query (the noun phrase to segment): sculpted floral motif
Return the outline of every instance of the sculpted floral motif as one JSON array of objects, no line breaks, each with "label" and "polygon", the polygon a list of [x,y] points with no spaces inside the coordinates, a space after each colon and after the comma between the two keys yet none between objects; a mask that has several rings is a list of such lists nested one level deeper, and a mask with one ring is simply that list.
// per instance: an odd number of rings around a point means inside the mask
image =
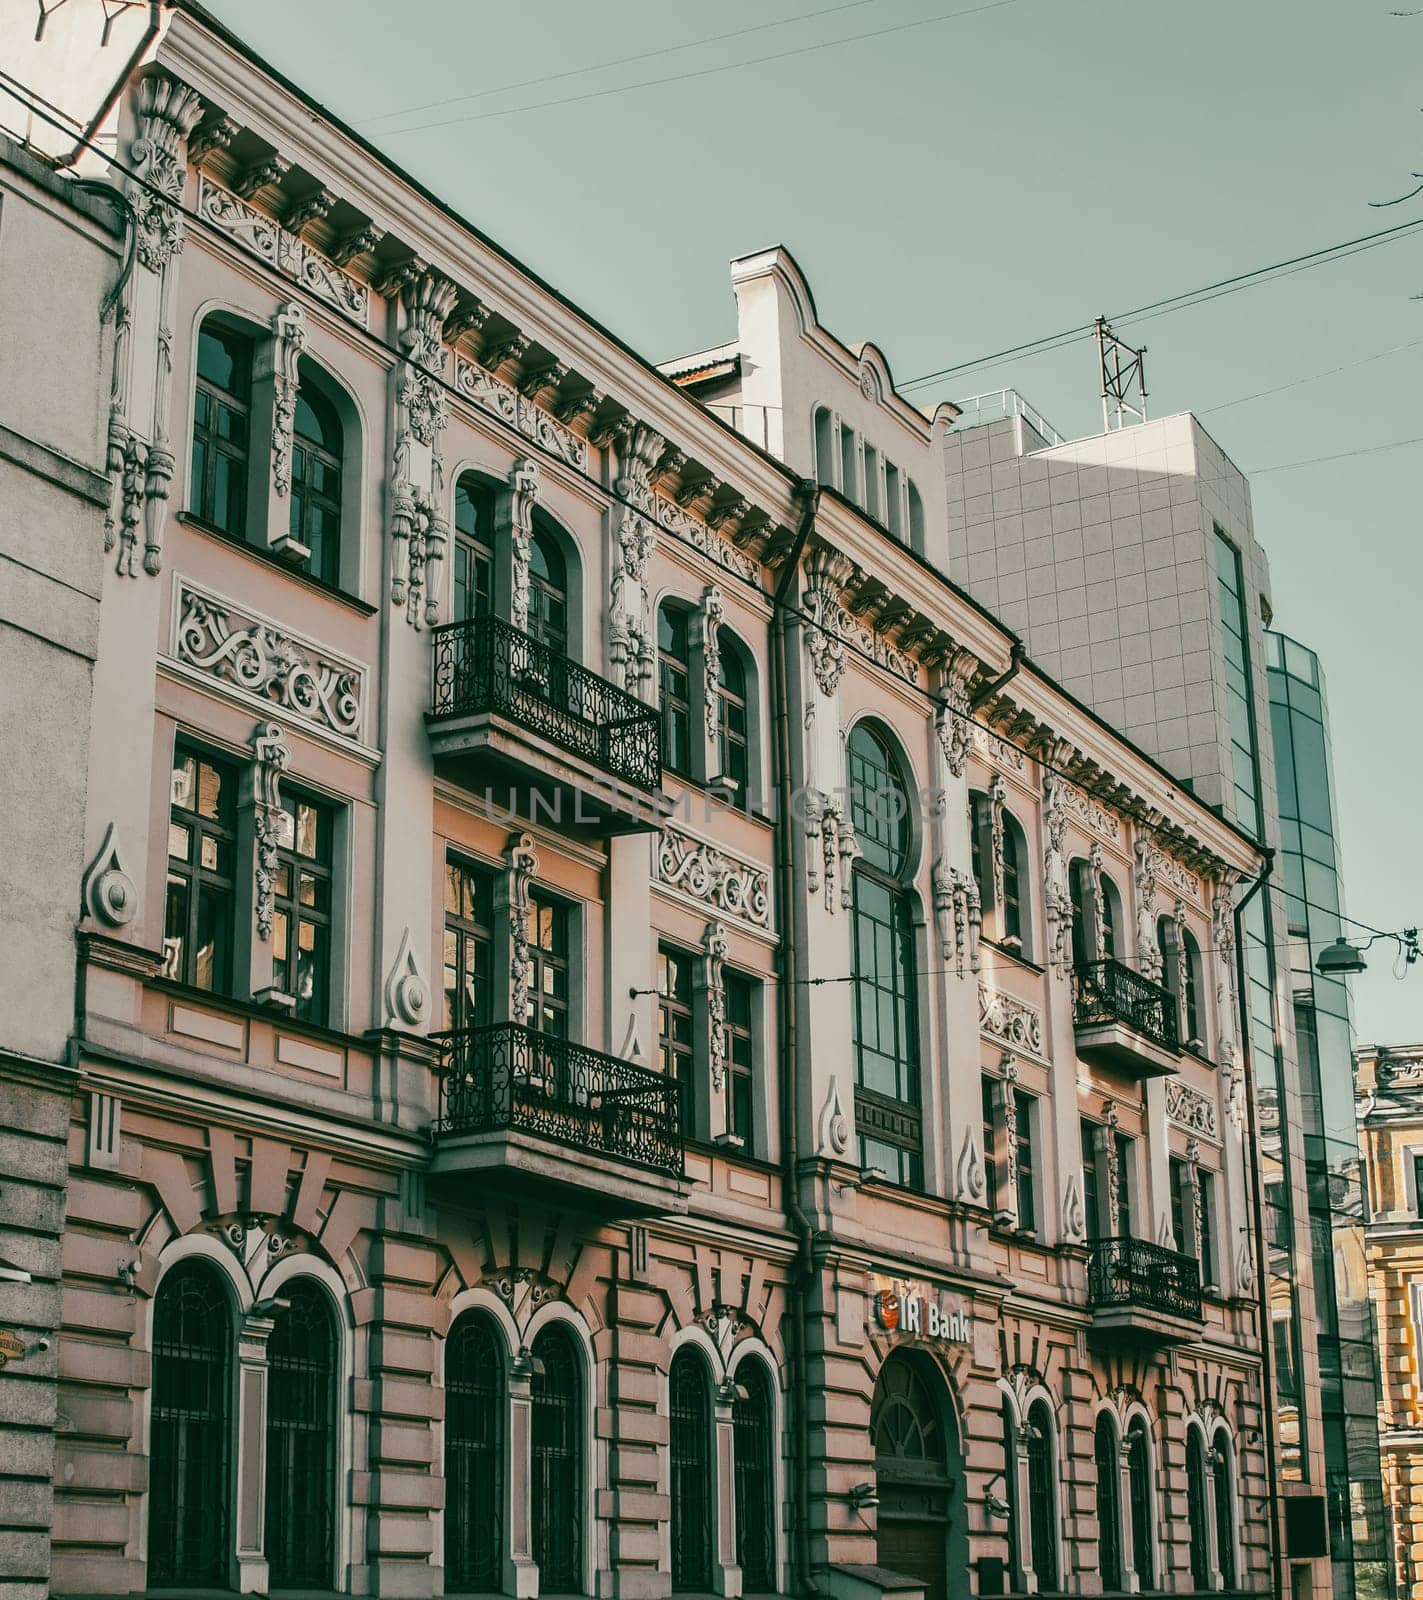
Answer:
[{"label": "sculpted floral motif", "polygon": [[541,490],[539,463],[531,458],[517,461],[510,473],[510,530],[512,565],[510,620],[514,627],[525,633],[528,628],[531,599],[530,566],[532,550],[533,513]]},{"label": "sculpted floral motif", "polygon": [[448,525],[432,497],[406,479],[400,479],[394,488],[391,527],[392,553],[392,603],[405,609],[407,621],[418,631],[424,622],[434,626],[439,620],[438,571],[448,539]]},{"label": "sculpted floral motif", "polygon": [[1066,784],[1064,790],[1064,803],[1069,811],[1075,814],[1089,830],[1107,838],[1116,838],[1120,831],[1119,820],[1074,784]]},{"label": "sculpted floral motif", "polygon": [[808,846],[807,855],[807,886],[811,894],[817,893],[823,884],[825,908],[833,914],[838,907],[849,909],[852,895],[851,866],[860,851],[852,823],[840,798],[812,790],[805,796],[805,817]]},{"label": "sculpted floral motif", "polygon": [[1065,973],[1069,951],[1073,911],[1068,863],[1065,850],[1065,838],[1067,818],[1065,802],[1066,782],[1049,770],[1043,777],[1043,819],[1047,842],[1044,853],[1044,896],[1049,948],[1048,966],[1051,971]]},{"label": "sculpted floral motif", "polygon": [[298,373],[299,359],[307,344],[307,328],[304,311],[298,303],[290,302],[273,319],[274,345],[274,409],[272,439],[272,468],[274,489],[279,496],[288,496],[291,484],[291,456],[299,382]]},{"label": "sculpted floral motif", "polygon": [[709,922],[704,931],[702,945],[705,961],[705,984],[710,1042],[710,1079],[713,1092],[720,1093],[723,1088],[726,1064],[726,1003],[724,977],[724,964],[730,950],[725,927],[717,922]]},{"label": "sculpted floral motif", "polygon": [[202,115],[202,102],[194,90],[160,74],[151,74],[140,80],[136,113],[138,131],[128,150],[136,181],[129,184],[136,225],[136,247],[140,265],[159,272],[182,245],[182,220],[179,206],[185,169],[184,142]]},{"label": "sculpted floral motif", "polygon": [[1023,751],[1003,738],[981,723],[971,723],[968,735],[973,748],[993,763],[1016,774],[1022,774],[1026,769],[1026,757]]},{"label": "sculpted floral motif", "polygon": [[845,556],[822,548],[813,553],[808,564],[808,579],[804,600],[807,617],[805,636],[814,676],[822,694],[829,697],[834,695],[845,664],[845,647],[843,634],[846,618],[839,599],[839,592],[852,571],[852,564]]},{"label": "sculpted floral motif", "polygon": [[979,964],[979,944],[981,929],[981,907],[978,887],[972,873],[955,868],[945,861],[936,863],[933,875],[933,895],[942,959],[947,963],[956,963],[958,975],[962,977],[967,969],[977,971]]},{"label": "sculpted floral motif", "polygon": [[1172,857],[1157,848],[1153,849],[1155,875],[1159,881],[1173,888],[1181,895],[1199,901],[1200,883],[1198,878]]},{"label": "sculpted floral motif", "polygon": [[279,863],[277,816],[281,809],[280,778],[290,764],[290,753],[278,723],[258,723],[252,739],[255,799],[253,822],[256,847],[255,885],[255,919],[259,937],[264,941],[270,938],[273,923],[275,890]]},{"label": "sculpted floral motif", "polygon": [[630,693],[647,698],[653,685],[656,644],[646,583],[647,565],[656,541],[656,528],[644,515],[621,504],[615,508],[615,549],[609,613],[609,640],[614,682]]},{"label": "sculpted floral motif", "polygon": [[999,992],[979,981],[979,1025],[981,1034],[1026,1053],[1039,1057],[1043,1055],[1044,1041],[1042,1015],[1037,1009],[1013,996]]},{"label": "sculpted floral motif", "polygon": [[[218,186],[205,172],[200,175],[197,208],[200,215],[232,241],[252,253],[321,300],[365,326],[369,318],[369,287],[341,269],[341,264],[325,256],[304,239],[283,228],[241,198]],[[369,229],[350,237],[355,244],[371,248],[374,239]]]},{"label": "sculpted floral motif", "polygon": [[970,685],[978,666],[977,658],[968,650],[955,650],[948,663],[935,717],[935,727],[950,775],[956,779],[962,778],[973,729],[970,717]]},{"label": "sculpted floral motif", "polygon": [[764,868],[732,856],[720,849],[684,833],[667,823],[663,827],[654,863],[657,880],[724,914],[765,930],[770,924],[769,872]]},{"label": "sculpted floral motif", "polygon": [[531,834],[523,833],[511,837],[505,852],[508,880],[507,886],[510,930],[510,1017],[516,1024],[525,1025],[532,1013],[533,1001],[530,986],[532,971],[528,926],[532,886],[539,865]]},{"label": "sculpted floral motif", "polygon": [[1137,932],[1136,936],[1137,958],[1142,971],[1155,982],[1160,982],[1162,975],[1162,958],[1157,936],[1155,902],[1157,884],[1156,865],[1158,854],[1148,838],[1138,837],[1134,843]]},{"label": "sculpted floral motif", "polygon": [[299,717],[350,739],[359,737],[365,674],[361,668],[327,656],[309,642],[282,632],[263,620],[254,620],[184,584],[180,589],[176,650],[177,660],[273,703]]},{"label": "sculpted floral motif", "polygon": [[1187,1131],[1215,1138],[1217,1133],[1217,1120],[1215,1102],[1204,1093],[1177,1079],[1167,1078],[1165,1089],[1166,1112],[1169,1120]]},{"label": "sculpted floral motif", "polygon": [[705,719],[708,737],[714,740],[718,736],[720,705],[718,690],[721,668],[720,630],[725,610],[724,599],[717,585],[709,585],[704,589],[700,610],[700,624],[703,655],[703,674],[705,690]]}]

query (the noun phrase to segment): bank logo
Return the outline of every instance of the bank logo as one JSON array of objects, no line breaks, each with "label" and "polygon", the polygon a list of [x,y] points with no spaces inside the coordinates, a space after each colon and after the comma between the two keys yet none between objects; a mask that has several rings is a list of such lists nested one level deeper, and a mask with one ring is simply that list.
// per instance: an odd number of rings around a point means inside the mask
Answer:
[{"label": "bank logo", "polygon": [[898,1294],[893,1290],[881,1290],[876,1297],[876,1306],[877,1318],[880,1326],[888,1330],[895,1330],[900,1324],[900,1306]]}]

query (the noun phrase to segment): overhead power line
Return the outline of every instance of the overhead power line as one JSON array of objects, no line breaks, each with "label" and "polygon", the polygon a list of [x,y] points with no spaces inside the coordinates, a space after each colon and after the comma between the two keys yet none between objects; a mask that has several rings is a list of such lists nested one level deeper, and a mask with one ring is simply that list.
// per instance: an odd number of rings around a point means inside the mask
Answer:
[{"label": "overhead power line", "polygon": [[511,116],[534,110],[578,103],[658,85],[682,82],[736,70],[747,66],[786,59],[869,39],[877,38],[956,20],[1020,3],[1020,0],[989,0],[985,4],[828,40],[673,75],[586,92],[571,96],[428,122],[386,132],[382,137],[389,138],[481,120]]},{"label": "overhead power line", "polygon": [[1219,404],[1194,410],[1197,416],[1208,415],[1265,397],[1277,394],[1368,365],[1396,354],[1423,345],[1423,338],[1400,344],[1344,364],[1305,376]]},{"label": "overhead power line", "polygon": [[1250,469],[1246,476],[1255,477],[1269,473],[1304,468],[1355,457],[1390,451],[1408,446],[1423,443],[1423,435],[1415,437],[1328,455]]},{"label": "overhead power line", "polygon": [[743,36],[874,4],[880,0],[846,0],[838,4],[642,52],[617,57],[527,79],[488,87],[475,91],[376,114],[371,120],[379,122],[455,104],[487,98],[498,94],[604,70]]},{"label": "overhead power line", "polygon": [[[1111,314],[1108,319],[1115,327],[1184,309],[1280,277],[1382,246],[1414,233],[1423,225],[1423,216],[1382,230],[1345,240],[1253,269],[1125,311]],[[1092,335],[1096,322],[1089,322],[968,361],[945,367],[897,384],[901,390],[925,386],[973,369],[1032,354],[1043,354]]]}]

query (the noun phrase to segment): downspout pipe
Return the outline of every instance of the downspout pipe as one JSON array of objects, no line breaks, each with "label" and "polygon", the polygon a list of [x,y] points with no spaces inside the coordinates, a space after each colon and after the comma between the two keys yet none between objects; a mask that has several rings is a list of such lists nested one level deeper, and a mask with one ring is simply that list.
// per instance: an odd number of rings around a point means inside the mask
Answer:
[{"label": "downspout pipe", "polygon": [[794,863],[791,824],[793,795],[792,734],[788,710],[789,677],[786,642],[787,598],[816,520],[821,490],[813,480],[801,479],[794,492],[802,507],[794,541],[772,595],[770,696],[774,719],[776,869],[782,929],[778,957],[778,1019],[782,1205],[797,1247],[790,1283],[791,1374],[794,1420],[794,1530],[791,1593],[811,1594],[808,1388],[808,1294],[814,1271],[815,1226],[800,1202],[798,1191],[800,1152],[797,1085],[798,1031],[795,977],[797,966]]},{"label": "downspout pipe", "polygon": [[1255,1057],[1249,1022],[1244,912],[1272,875],[1275,862],[1274,850],[1261,846],[1266,864],[1233,910],[1237,993],[1246,1090],[1247,1127],[1250,1155],[1250,1195],[1254,1248],[1257,1267],[1256,1282],[1262,1367],[1262,1404],[1265,1428],[1264,1441],[1271,1554],[1271,1583],[1275,1600],[1284,1600],[1283,1553],[1280,1542],[1280,1513],[1277,1464],[1274,1449],[1276,1413],[1274,1361],[1269,1304],[1268,1269],[1259,1164],[1258,1125],[1255,1086]]},{"label": "downspout pipe", "polygon": [[1023,642],[1017,638],[1012,639],[1009,664],[1003,673],[981,685],[970,699],[969,706],[971,712],[977,710],[1010,682],[1019,672],[1025,658]]},{"label": "downspout pipe", "polygon": [[[118,75],[113,81],[98,109],[88,121],[69,153],[54,162],[56,170],[63,171],[74,165],[96,137],[132,75],[136,70],[161,30],[162,0],[150,0],[148,22],[144,32]],[[101,42],[100,49],[107,41],[106,36]]]}]

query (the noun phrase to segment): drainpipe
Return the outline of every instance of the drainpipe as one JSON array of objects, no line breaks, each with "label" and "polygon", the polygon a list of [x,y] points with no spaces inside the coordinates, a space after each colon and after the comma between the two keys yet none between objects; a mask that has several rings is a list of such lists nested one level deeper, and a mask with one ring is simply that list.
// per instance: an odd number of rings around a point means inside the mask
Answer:
[{"label": "drainpipe", "polygon": [[1233,910],[1237,991],[1246,1093],[1247,1126],[1250,1155],[1250,1196],[1257,1275],[1257,1293],[1262,1363],[1262,1402],[1264,1417],[1264,1439],[1271,1552],[1272,1588],[1276,1600],[1284,1600],[1283,1553],[1280,1542],[1278,1479],[1273,1443],[1275,1435],[1275,1399],[1274,1362],[1268,1288],[1268,1257],[1266,1250],[1259,1163],[1254,1051],[1249,1022],[1244,926],[1244,912],[1272,875],[1275,859],[1273,851],[1263,847],[1266,865]]},{"label": "drainpipe", "polygon": [[[85,126],[69,153],[54,162],[56,170],[63,171],[72,166],[90,146],[126,85],[161,29],[162,0],[149,0],[149,19],[144,32],[121,71],[113,81],[98,109]],[[100,48],[106,44],[109,18],[106,22]]]},{"label": "drainpipe", "polygon": [[787,707],[789,684],[785,632],[789,617],[785,604],[817,514],[821,488],[813,481],[802,478],[795,488],[802,509],[795,539],[772,596],[770,697],[774,720],[776,870],[782,925],[778,962],[779,1099],[781,1126],[781,1172],[783,1209],[798,1246],[790,1283],[792,1344],[791,1371],[794,1418],[794,1495],[795,1515],[792,1593],[812,1593],[809,1524],[809,1455],[807,1323],[809,1290],[814,1271],[813,1245],[816,1231],[798,1196],[799,1141],[797,1087],[798,1028],[795,982],[797,950],[793,909],[795,890],[792,835],[792,735]]},{"label": "drainpipe", "polygon": [[1002,689],[1018,674],[1024,659],[1024,648],[1021,639],[1014,638],[1011,644],[1009,664],[1003,673],[979,687],[970,699],[969,710],[974,712]]}]

